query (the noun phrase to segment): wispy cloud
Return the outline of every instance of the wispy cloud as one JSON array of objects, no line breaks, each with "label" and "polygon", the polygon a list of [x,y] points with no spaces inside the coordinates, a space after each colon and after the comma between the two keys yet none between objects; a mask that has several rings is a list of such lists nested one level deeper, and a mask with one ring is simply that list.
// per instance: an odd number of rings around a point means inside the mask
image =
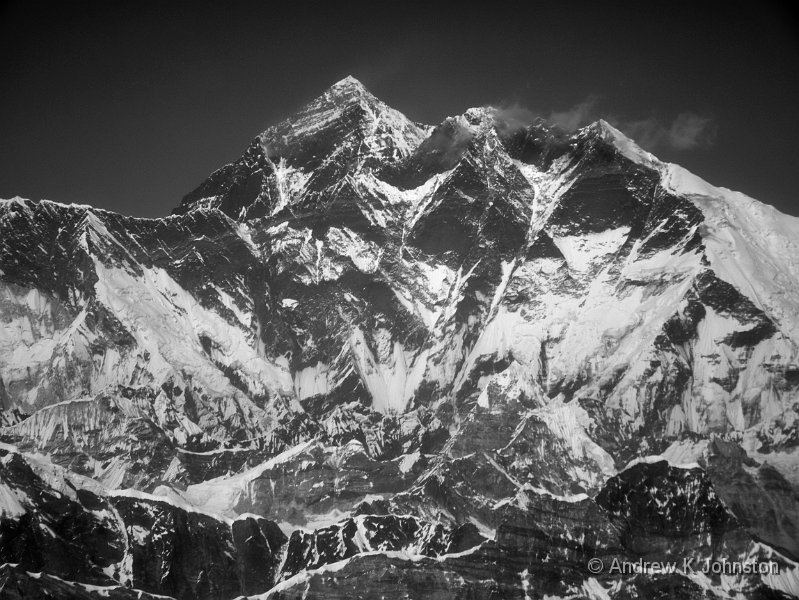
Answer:
[{"label": "wispy cloud", "polygon": [[528,108],[517,103],[513,103],[508,105],[502,105],[498,108],[496,108],[493,117],[495,126],[501,131],[514,131],[528,126],[538,115]]},{"label": "wispy cloud", "polygon": [[671,122],[664,122],[654,117],[642,120],[636,120],[626,121],[617,119],[610,122],[643,147],[650,150],[665,148],[676,150],[689,150],[709,147],[714,143],[717,127],[715,121],[710,117],[688,112],[678,114]]},{"label": "wispy cloud", "polygon": [[449,119],[441,126],[435,129],[431,135],[424,143],[424,147],[425,151],[438,155],[438,159],[445,168],[451,168],[462,157],[473,137],[472,131],[461,125],[457,120]]},{"label": "wispy cloud", "polygon": [[592,95],[566,110],[560,111],[551,111],[547,118],[549,122],[557,125],[569,132],[573,131],[598,119],[599,117],[597,112],[598,96]]},{"label": "wispy cloud", "polygon": [[717,129],[716,121],[711,117],[686,111],[679,114],[671,120],[652,116],[644,119],[627,118],[604,112],[601,108],[600,96],[592,94],[567,109],[545,112],[533,110],[516,103],[497,109],[495,120],[501,130],[511,130],[526,126],[536,117],[540,117],[570,133],[601,118],[607,121],[633,139],[641,146],[651,151],[659,150],[664,148],[681,151],[710,147],[714,143]]},{"label": "wispy cloud", "polygon": [[717,129],[716,123],[711,117],[703,116],[687,112],[681,114],[673,121],[669,130],[669,143],[676,149],[690,149],[698,147],[708,147],[714,143]]}]

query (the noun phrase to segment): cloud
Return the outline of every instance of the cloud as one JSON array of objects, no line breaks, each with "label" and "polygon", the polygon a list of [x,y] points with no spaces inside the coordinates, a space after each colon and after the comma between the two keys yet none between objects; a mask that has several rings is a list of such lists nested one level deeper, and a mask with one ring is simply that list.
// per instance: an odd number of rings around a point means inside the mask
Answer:
[{"label": "cloud", "polygon": [[679,114],[671,125],[668,135],[670,144],[674,149],[681,150],[692,149],[698,147],[708,147],[714,143],[717,129],[715,122],[711,117],[703,116],[688,112]]},{"label": "cloud", "polygon": [[681,151],[709,147],[714,143],[717,127],[714,119],[708,116],[704,116],[689,112],[682,112],[669,123],[664,123],[653,117],[644,120],[618,121],[612,124],[634,140],[642,147],[652,151],[665,148]]},{"label": "cloud", "polygon": [[626,118],[606,113],[600,110],[600,96],[592,94],[565,110],[551,110],[548,114],[514,103],[495,109],[494,124],[501,133],[508,133],[526,127],[539,117],[569,133],[603,118],[647,150],[654,151],[665,149],[683,151],[710,147],[715,141],[717,125],[712,117],[691,112],[682,112],[672,120],[664,119],[653,116],[641,119]]},{"label": "cloud", "polygon": [[438,160],[444,168],[451,168],[464,154],[473,137],[472,131],[460,123],[457,119],[449,118],[432,132],[429,138],[423,142],[422,148],[425,152],[438,156]]},{"label": "cloud", "polygon": [[550,111],[549,114],[526,107],[517,103],[499,105],[495,110],[493,117],[495,125],[501,132],[508,132],[527,127],[537,118],[542,118],[549,123],[557,125],[562,129],[570,133],[598,119],[599,116],[595,109],[599,98],[593,95],[568,109],[561,111]]},{"label": "cloud", "polygon": [[661,123],[658,119],[651,117],[646,119],[625,121],[614,118],[607,119],[613,126],[620,130],[642,147],[649,150],[655,150],[664,146],[668,136],[668,128]]},{"label": "cloud", "polygon": [[598,116],[595,109],[598,102],[598,97],[593,94],[581,102],[564,111],[552,111],[547,118],[547,121],[560,127],[568,132],[572,132],[585,125],[597,120]]},{"label": "cloud", "polygon": [[549,123],[556,125],[567,132],[571,133],[584,126],[599,119],[601,115],[596,110],[599,99],[597,95],[590,95],[584,100],[565,110],[553,110],[548,113],[528,108],[517,103],[502,105],[495,110],[494,117],[495,125],[501,130],[513,130],[529,126],[535,118],[542,118]]},{"label": "cloud", "polygon": [[493,117],[495,127],[502,133],[515,131],[527,127],[538,115],[532,110],[517,103],[507,105],[503,105],[494,110]]}]

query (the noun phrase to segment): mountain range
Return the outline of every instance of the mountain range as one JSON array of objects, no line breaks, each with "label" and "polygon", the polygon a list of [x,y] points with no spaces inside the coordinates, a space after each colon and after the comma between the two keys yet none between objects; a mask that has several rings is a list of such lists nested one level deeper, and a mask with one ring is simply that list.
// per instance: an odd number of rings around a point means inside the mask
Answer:
[{"label": "mountain range", "polygon": [[[541,119],[522,125],[495,107],[472,108],[435,126],[412,122],[348,76],[287,119],[259,134],[238,159],[216,171],[163,218],[142,220],[86,206],[13,198],[0,205],[0,598],[345,599],[349,598],[478,599],[791,598],[799,591],[799,221],[745,195],[711,185],[675,164],[662,162],[603,120],[569,133]],[[696,565],[768,565],[770,572],[716,572]],[[679,568],[613,572],[612,564],[670,564]]]}]

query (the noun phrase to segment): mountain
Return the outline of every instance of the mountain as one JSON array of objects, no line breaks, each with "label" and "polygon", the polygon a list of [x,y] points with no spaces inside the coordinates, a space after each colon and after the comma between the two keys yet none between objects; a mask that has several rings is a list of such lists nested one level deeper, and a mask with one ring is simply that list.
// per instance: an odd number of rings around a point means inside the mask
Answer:
[{"label": "mountain", "polygon": [[[522,127],[491,107],[472,108],[433,127],[412,122],[349,77],[251,142],[242,157],[216,171],[163,219],[137,219],[85,206],[11,199],[0,204],[0,597],[213,599],[252,598],[799,598],[799,221],[741,194],[710,185],[677,165],[661,162],[603,120],[571,134],[540,120]],[[674,561],[677,567],[657,569],[639,562]],[[639,566],[620,574],[612,565]]]}]

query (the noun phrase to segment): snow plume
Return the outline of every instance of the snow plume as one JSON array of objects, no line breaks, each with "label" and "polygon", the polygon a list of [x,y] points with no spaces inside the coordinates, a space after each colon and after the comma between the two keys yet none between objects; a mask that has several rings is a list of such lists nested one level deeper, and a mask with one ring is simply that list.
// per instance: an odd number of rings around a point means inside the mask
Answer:
[{"label": "snow plume", "polygon": [[703,116],[691,113],[681,113],[673,122],[669,130],[669,142],[676,149],[690,149],[699,146],[709,146],[714,143],[717,128],[715,122],[711,117]]},{"label": "snow plume", "polygon": [[501,105],[495,109],[492,115],[495,127],[501,133],[510,133],[529,126],[538,115],[528,108],[523,106],[518,103],[514,103],[507,105]]},{"label": "snow plume", "polygon": [[680,113],[670,124],[665,124],[654,117],[636,121],[625,121],[609,119],[610,123],[637,141],[640,146],[652,151],[665,147],[675,150],[688,150],[697,148],[708,147],[714,142],[717,127],[714,120],[710,117],[698,115],[690,112]]},{"label": "snow plume", "polygon": [[564,110],[552,110],[548,113],[531,109],[516,103],[502,106],[496,109],[494,115],[495,125],[500,132],[511,132],[527,126],[539,117],[569,133],[603,118],[612,125],[633,139],[642,147],[650,151],[666,148],[678,151],[709,147],[714,143],[717,129],[716,121],[711,117],[690,112],[681,112],[671,121],[653,116],[642,119],[634,119],[606,113],[599,106],[600,97],[592,93],[583,100]]},{"label": "snow plume", "polygon": [[611,115],[605,115],[598,107],[598,95],[589,95],[586,99],[563,111],[552,111],[547,118],[550,123],[558,125],[567,132],[572,132],[579,128],[603,118],[615,127],[633,139],[642,147],[651,151],[667,148],[674,150],[688,150],[710,147],[715,140],[717,127],[713,117],[687,112],[682,112],[669,122],[654,116],[637,120]]},{"label": "snow plume", "polygon": [[595,109],[599,97],[592,95],[583,101],[563,111],[557,111],[553,110],[547,113],[526,107],[516,102],[509,104],[501,104],[494,110],[493,117],[495,126],[501,133],[510,132],[529,126],[535,119],[540,118],[553,125],[557,125],[565,131],[570,133],[598,119],[598,114]]},{"label": "snow plume", "polygon": [[571,132],[598,119],[598,115],[596,111],[596,106],[598,102],[598,97],[594,95],[589,95],[586,99],[563,111],[552,111],[546,119],[550,123],[557,125],[566,131]]},{"label": "snow plume", "polygon": [[423,147],[426,152],[437,154],[440,162],[448,168],[454,166],[465,153],[474,136],[473,132],[461,117],[448,119],[440,126],[435,128],[431,135],[424,143]]}]

